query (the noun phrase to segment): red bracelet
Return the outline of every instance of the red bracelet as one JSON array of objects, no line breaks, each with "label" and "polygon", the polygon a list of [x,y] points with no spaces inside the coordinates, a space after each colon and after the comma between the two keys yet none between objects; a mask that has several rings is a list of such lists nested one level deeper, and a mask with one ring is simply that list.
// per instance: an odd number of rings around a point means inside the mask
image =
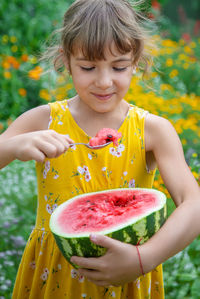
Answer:
[{"label": "red bracelet", "polygon": [[144,275],[143,265],[142,264],[141,257],[138,246],[136,244],[136,247],[138,255],[140,267],[142,275]]}]

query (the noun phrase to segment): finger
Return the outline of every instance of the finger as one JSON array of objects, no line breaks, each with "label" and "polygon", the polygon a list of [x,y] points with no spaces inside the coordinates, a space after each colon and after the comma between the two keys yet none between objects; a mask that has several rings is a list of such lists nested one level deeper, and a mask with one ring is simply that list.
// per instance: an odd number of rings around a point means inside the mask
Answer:
[{"label": "finger", "polygon": [[43,141],[39,146],[39,150],[43,152],[44,153],[46,157],[50,158],[54,158],[59,156],[60,155],[65,152],[65,149],[63,145],[57,142],[53,141],[49,142]]},{"label": "finger", "polygon": [[119,242],[120,241],[111,238],[107,236],[101,235],[90,235],[90,240],[97,245],[99,245],[105,248],[110,249],[115,248],[116,246]]},{"label": "finger", "polygon": [[81,268],[93,270],[99,270],[101,267],[101,263],[100,258],[102,257],[96,258],[87,258],[75,256],[73,256],[70,261]]},{"label": "finger", "polygon": [[43,163],[46,157],[45,154],[36,148],[37,149],[32,149],[32,152],[30,153],[30,157],[29,157],[25,160],[27,161],[31,159],[34,160],[39,163]]},{"label": "finger", "polygon": [[62,143],[65,147],[69,148],[69,145],[74,143],[74,141],[66,135],[60,134],[56,132],[57,133],[53,136]]}]

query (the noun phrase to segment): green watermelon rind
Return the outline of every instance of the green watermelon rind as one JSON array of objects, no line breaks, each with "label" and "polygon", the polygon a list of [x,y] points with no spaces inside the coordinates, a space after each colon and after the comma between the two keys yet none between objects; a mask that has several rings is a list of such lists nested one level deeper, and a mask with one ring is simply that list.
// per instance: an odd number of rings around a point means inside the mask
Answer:
[{"label": "green watermelon rind", "polygon": [[[98,234],[102,234],[110,237],[117,240],[134,245],[137,245],[138,243],[142,244],[152,237],[161,227],[164,223],[166,221],[167,215],[166,197],[163,193],[159,191],[154,189],[134,188],[123,188],[118,189],[114,189],[95,192],[90,193],[77,196],[67,201],[74,200],[79,197],[83,197],[100,192],[101,193],[110,192],[119,190],[120,191],[141,190],[154,193],[158,195],[160,199],[161,203],[159,207],[155,211],[155,209],[147,215],[143,216],[139,219],[133,223],[129,224],[124,224],[119,227],[112,228],[112,231],[108,231],[98,232]],[[91,234],[73,235],[61,234],[56,231],[54,223],[55,218],[59,208],[62,209],[61,204],[54,212],[51,217],[50,222],[50,228],[54,236],[56,243],[63,255],[69,263],[76,267],[70,260],[72,256],[93,257],[99,257],[106,253],[106,249],[91,242],[89,236]]]}]

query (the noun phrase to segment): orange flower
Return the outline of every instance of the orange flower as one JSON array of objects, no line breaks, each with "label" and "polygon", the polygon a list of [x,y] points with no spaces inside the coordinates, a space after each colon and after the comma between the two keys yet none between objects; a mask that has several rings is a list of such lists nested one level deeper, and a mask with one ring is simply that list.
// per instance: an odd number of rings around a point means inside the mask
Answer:
[{"label": "orange flower", "polygon": [[29,78],[33,79],[34,80],[39,80],[42,72],[43,70],[40,66],[36,66],[34,69],[30,70],[28,74]]},{"label": "orange flower", "polygon": [[19,95],[23,96],[24,98],[27,94],[27,92],[24,88],[20,88],[18,91]]},{"label": "orange flower", "polygon": [[28,60],[28,55],[27,54],[23,54],[21,57],[21,59],[23,62],[27,62]]},{"label": "orange flower", "polygon": [[4,128],[4,125],[0,122],[0,130],[1,132]]},{"label": "orange flower", "polygon": [[8,63],[14,67],[12,68],[18,69],[20,65],[18,61],[17,61],[15,57],[11,56],[8,56],[7,59],[7,63]]}]

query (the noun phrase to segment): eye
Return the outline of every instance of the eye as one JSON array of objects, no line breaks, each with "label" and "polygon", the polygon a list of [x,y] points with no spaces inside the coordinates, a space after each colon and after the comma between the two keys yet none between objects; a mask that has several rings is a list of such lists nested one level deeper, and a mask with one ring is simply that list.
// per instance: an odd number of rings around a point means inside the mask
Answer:
[{"label": "eye", "polygon": [[126,70],[128,68],[126,67],[113,67],[114,70],[118,72],[121,72]]},{"label": "eye", "polygon": [[95,68],[93,67],[81,67],[82,70],[87,71],[91,71]]}]

